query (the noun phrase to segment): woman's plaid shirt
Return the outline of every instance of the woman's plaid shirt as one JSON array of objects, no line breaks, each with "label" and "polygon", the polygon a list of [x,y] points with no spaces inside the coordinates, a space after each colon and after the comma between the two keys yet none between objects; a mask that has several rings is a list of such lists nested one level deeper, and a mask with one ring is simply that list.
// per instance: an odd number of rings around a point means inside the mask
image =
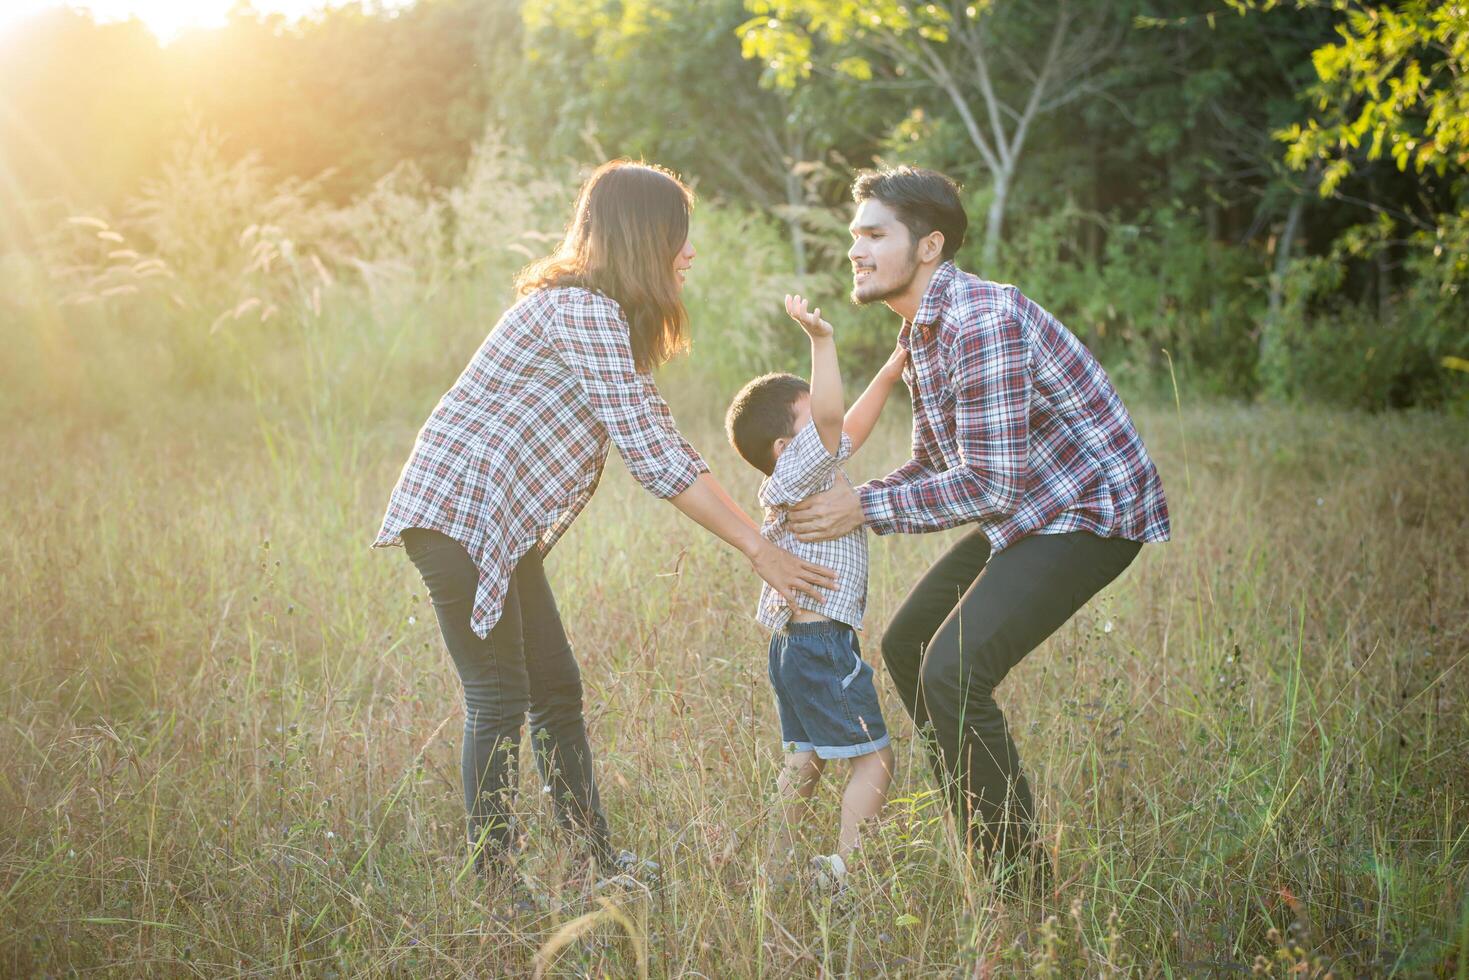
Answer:
[{"label": "woman's plaid shirt", "polygon": [[393,491],[375,547],[398,545],[402,530],[416,527],[437,530],[463,544],[481,572],[471,622],[476,633],[484,638],[499,618],[511,571],[532,545],[547,553],[582,510],[598,485],[611,442],[616,445],[629,472],[644,488],[665,499],[685,491],[709,468],[680,434],[650,375],[634,368],[627,321],[616,301],[581,288],[557,288],[533,292],[507,311],[425,423]]},{"label": "woman's plaid shirt", "polygon": [[898,339],[911,355],[904,376],[913,401],[913,458],[893,473],[857,488],[868,527],[880,534],[928,532],[974,522],[983,529],[995,553],[1027,534],[1081,531],[1142,542],[1166,541],[1171,530],[1162,483],[1123,404],[1099,363],[1072,333],[1014,287],[982,280],[946,262],[935,271],[914,319],[903,326]]}]

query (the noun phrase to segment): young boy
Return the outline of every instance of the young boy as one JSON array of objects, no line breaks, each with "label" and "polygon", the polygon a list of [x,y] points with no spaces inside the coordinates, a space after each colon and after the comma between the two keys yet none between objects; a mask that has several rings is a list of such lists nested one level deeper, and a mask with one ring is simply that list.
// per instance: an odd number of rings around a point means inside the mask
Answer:
[{"label": "young boy", "polygon": [[820,887],[842,891],[863,822],[880,813],[893,772],[893,755],[874,689],[872,668],[861,659],[858,635],[865,607],[868,566],[866,532],[862,527],[840,538],[822,542],[801,542],[786,526],[786,508],[813,494],[830,488],[836,478],[847,479],[840,467],[868,438],[894,384],[900,379],[907,353],[899,346],[846,416],[833,327],[800,296],[785,296],[786,311],[811,338],[811,383],[789,374],[770,374],[749,382],[733,400],[726,419],[727,436],[744,459],[767,475],[758,494],[765,513],[762,534],[802,559],[837,570],[839,582],[820,602],[801,595],[801,609],[793,610],[767,585],[760,596],[756,619],[771,630],[768,673],[776,694],[785,758],[777,786],[784,807],[775,853],[783,859],[794,851],[794,825],[801,819],[828,759],[850,759],[850,776],[843,796],[837,852],[812,859],[813,878]]}]

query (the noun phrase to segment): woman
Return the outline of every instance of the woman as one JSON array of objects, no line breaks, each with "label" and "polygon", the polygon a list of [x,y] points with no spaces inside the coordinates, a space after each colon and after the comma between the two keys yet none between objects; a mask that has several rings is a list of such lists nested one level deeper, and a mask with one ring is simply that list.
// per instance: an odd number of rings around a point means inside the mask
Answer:
[{"label": "woman", "polygon": [[631,858],[612,851],[598,797],[583,717],[580,675],[541,562],[587,503],[598,483],[611,441],[636,480],[748,557],[756,572],[789,600],[833,583],[833,573],[770,545],[712,477],[699,455],[679,434],[649,372],[688,345],[688,319],[679,294],[695,253],[687,238],[692,194],[674,175],[656,167],[615,160],[600,167],[582,186],[565,238],[556,251],[524,269],[516,280],[519,300],[501,319],[426,422],[394,490],[375,546],[403,545],[422,576],[463,687],[466,715],[461,767],[471,843],[482,870],[505,870],[513,835],[509,812],[523,719],[529,710],[536,760],[562,825],[582,835],[603,871]]}]

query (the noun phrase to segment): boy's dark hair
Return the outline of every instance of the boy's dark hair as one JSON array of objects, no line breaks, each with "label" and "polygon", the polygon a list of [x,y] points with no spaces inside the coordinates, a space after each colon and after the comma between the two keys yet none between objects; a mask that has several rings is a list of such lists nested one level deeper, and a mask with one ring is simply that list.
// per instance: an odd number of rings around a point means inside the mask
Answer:
[{"label": "boy's dark hair", "polygon": [[745,385],[734,397],[726,415],[726,432],[731,443],[746,461],[767,475],[772,474],[775,464],[773,444],[776,440],[793,436],[794,406],[799,397],[809,394],[810,386],[806,380],[791,374],[773,373],[756,378]]},{"label": "boy's dark hair", "polygon": [[917,241],[936,230],[943,233],[942,259],[951,260],[963,243],[968,223],[956,183],[947,176],[932,170],[903,166],[893,169],[860,171],[852,186],[852,199],[857,203],[874,198],[891,208]]}]

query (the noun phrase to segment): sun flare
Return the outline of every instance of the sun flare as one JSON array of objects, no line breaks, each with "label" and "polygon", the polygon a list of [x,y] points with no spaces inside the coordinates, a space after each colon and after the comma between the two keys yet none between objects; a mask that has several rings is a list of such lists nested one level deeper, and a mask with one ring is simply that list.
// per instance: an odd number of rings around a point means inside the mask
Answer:
[{"label": "sun flare", "polygon": [[[237,5],[237,0],[3,0],[0,4],[0,35],[17,24],[39,14],[62,7],[89,11],[98,22],[140,20],[162,43],[169,43],[188,31],[222,27],[227,23],[229,11]],[[283,13],[290,19],[305,16],[326,7],[340,5],[343,0],[254,0],[250,5],[262,13]]]}]

